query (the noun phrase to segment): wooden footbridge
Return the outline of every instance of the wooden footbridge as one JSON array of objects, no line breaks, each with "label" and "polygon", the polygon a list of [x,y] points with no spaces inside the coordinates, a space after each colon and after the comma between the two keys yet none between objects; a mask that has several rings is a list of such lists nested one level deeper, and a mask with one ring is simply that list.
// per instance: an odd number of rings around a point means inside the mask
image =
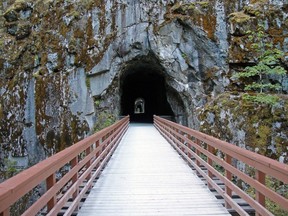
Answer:
[{"label": "wooden footbridge", "polygon": [[[11,178],[0,184],[0,216],[13,215],[12,211],[19,202],[32,195],[36,188],[42,188],[43,192],[35,199],[28,200],[30,204],[27,208],[16,206],[23,211],[15,215],[77,215],[81,216],[98,215],[144,215],[231,215],[274,215],[265,207],[266,201],[272,202],[288,212],[288,199],[265,185],[268,178],[277,181],[284,185],[288,183],[288,166],[273,160],[230,144],[156,116],[154,116],[154,125],[144,124],[129,124],[129,117],[124,118],[113,125],[77,143]],[[252,170],[254,174],[250,176],[236,168],[235,164],[240,161]],[[245,184],[254,189],[249,196],[241,187]],[[61,170],[67,170],[64,174]]]}]

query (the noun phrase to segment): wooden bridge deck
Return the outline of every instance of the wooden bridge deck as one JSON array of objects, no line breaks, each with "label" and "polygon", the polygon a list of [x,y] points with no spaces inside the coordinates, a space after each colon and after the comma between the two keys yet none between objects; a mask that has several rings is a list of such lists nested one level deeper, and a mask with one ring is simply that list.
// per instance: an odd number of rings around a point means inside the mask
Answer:
[{"label": "wooden bridge deck", "polygon": [[88,197],[81,208],[78,213],[79,216],[100,215],[115,215],[119,216],[124,215],[166,215],[230,215],[226,209],[219,203],[215,197],[179,155],[158,132],[153,125],[145,124],[131,124],[126,134],[116,150],[114,154],[91,191]]}]

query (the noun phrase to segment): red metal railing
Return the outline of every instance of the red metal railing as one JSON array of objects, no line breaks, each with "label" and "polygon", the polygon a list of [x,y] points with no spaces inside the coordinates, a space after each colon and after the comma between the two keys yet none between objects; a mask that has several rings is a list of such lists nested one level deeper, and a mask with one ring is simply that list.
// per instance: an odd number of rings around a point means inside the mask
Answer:
[{"label": "red metal railing", "polygon": [[[62,151],[37,164],[0,184],[0,215],[5,216],[10,215],[10,207],[19,199],[31,191],[36,187],[41,184],[46,186],[46,190],[43,195],[26,210],[23,214],[28,216],[35,215],[40,212],[46,215],[57,215],[69,199],[70,203],[64,215],[71,215],[75,209],[77,209],[81,200],[89,188],[91,188],[94,179],[100,174],[101,170],[117,146],[128,127],[129,121],[129,117],[127,116],[113,125],[104,129],[85,139]],[[56,174],[64,167],[70,171],[65,174],[60,179],[56,179]]]},{"label": "red metal railing", "polygon": [[[232,198],[232,193],[235,193],[248,203],[256,211],[256,215],[274,215],[265,208],[265,200],[268,199],[278,204],[284,210],[288,210],[288,200],[265,185],[265,179],[269,176],[280,181],[284,184],[288,184],[288,166],[263,156],[228,143],[202,133],[164,119],[156,116],[154,116],[154,124],[159,131],[170,143],[196,170],[200,174],[206,179],[209,188],[214,188],[225,200],[225,204],[227,208],[236,210],[239,215],[249,215]],[[231,180],[234,176],[251,186],[255,191],[255,198],[251,197]],[[235,160],[240,161],[254,169],[255,173],[255,176],[250,176],[239,170],[234,166]],[[223,189],[212,180],[215,176],[225,184],[225,188]],[[220,167],[226,171],[222,173],[214,169],[215,165]],[[201,168],[205,166],[206,172]],[[217,155],[224,155],[224,158]],[[219,152],[216,156],[214,152]]]}]

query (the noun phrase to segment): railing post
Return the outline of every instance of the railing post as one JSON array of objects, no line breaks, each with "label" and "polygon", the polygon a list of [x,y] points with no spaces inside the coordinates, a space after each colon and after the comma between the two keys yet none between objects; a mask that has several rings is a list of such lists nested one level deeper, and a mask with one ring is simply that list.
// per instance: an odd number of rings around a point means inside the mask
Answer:
[{"label": "railing post", "polygon": [[[200,147],[201,146],[200,141],[197,137],[196,140],[196,145],[198,145]],[[199,168],[200,166],[200,162],[196,157],[196,164]],[[197,156],[201,157],[200,156],[200,152],[197,148],[196,151]],[[201,174],[197,171],[197,173],[196,171],[197,175]]]},{"label": "railing post", "polygon": [[[85,150],[86,156],[87,157],[91,152],[91,146],[90,146]],[[91,165],[91,158],[86,164],[86,169],[88,169]],[[86,179],[88,181],[91,177],[91,173],[89,173]]]},{"label": "railing post", "polygon": [[[78,156],[75,157],[75,158],[71,160],[71,168],[75,167],[78,163]],[[78,175],[78,171],[72,178],[72,184],[76,183],[78,179],[79,173]],[[79,189],[78,189],[73,193],[72,198],[74,199],[78,196],[79,192]]]},{"label": "railing post", "polygon": [[9,208],[5,210],[1,213],[0,212],[0,216],[10,216],[10,206]]},{"label": "railing post", "polygon": [[[107,147],[110,145],[113,140],[114,139],[112,139],[108,137],[111,136],[112,132],[109,132],[107,135],[107,140],[109,138],[109,139],[107,143]],[[107,155],[108,155],[110,151],[113,147],[112,145],[108,151],[107,150]]]},{"label": "railing post", "polygon": [[[47,191],[55,185],[56,181],[56,176],[54,172],[53,174],[49,176],[46,180],[46,183]],[[47,213],[55,206],[56,202],[56,195],[55,195],[48,201],[47,206]]]},{"label": "railing post", "polygon": [[[102,151],[102,148],[100,148],[100,139],[96,141],[95,146],[96,144],[96,149],[99,148],[99,149],[96,154],[96,156],[95,154],[96,158],[97,160],[101,153],[100,151]],[[98,164],[95,168],[97,169],[98,168]]]},{"label": "railing post", "polygon": [[[255,177],[257,181],[264,185],[265,185],[266,174],[258,170],[256,170]],[[264,207],[265,207],[265,195],[256,190],[256,201]],[[257,212],[256,211],[256,216],[260,216],[262,215]]]},{"label": "railing post", "polygon": [[[109,145],[109,139],[104,146],[103,144],[102,151],[102,152],[106,150],[108,145]],[[104,137],[103,143],[104,142],[107,140],[108,135],[107,133]],[[104,154],[104,158],[107,156],[108,152],[108,151]]]},{"label": "railing post", "polygon": [[[181,137],[179,136],[183,134],[182,133],[181,130],[180,130],[176,128],[174,128],[174,130],[176,134],[177,138],[176,138],[179,142],[184,144],[184,143]],[[183,146],[179,144],[179,146],[177,143],[177,145],[184,154],[185,152],[184,151],[184,147],[181,147]]]},{"label": "railing post", "polygon": [[[189,143],[191,142],[187,142],[187,146],[189,150],[187,154],[187,155],[191,160],[192,157],[192,153],[191,155],[190,151],[192,148],[191,149],[192,145]],[[187,135],[187,139],[191,140],[191,137],[188,133]]]},{"label": "railing post", "polygon": [[[182,150],[187,156],[187,152],[185,147],[183,147],[182,146]],[[183,139],[181,139],[181,143],[185,146],[186,144],[185,140]],[[186,134],[180,130],[180,134],[184,136],[185,138],[186,136]]]},{"label": "railing post", "polygon": [[[99,146],[99,141],[98,139],[95,143],[95,148],[97,149]],[[99,155],[99,152],[97,152],[95,156],[96,156],[96,159]]]},{"label": "railing post", "polygon": [[[225,157],[226,164],[227,162],[230,166],[232,163],[232,157],[230,155],[226,154]],[[226,178],[230,181],[232,181],[232,173],[227,170],[225,170],[225,174]],[[228,196],[232,197],[232,192],[231,188],[229,188],[226,184],[225,186],[225,191]],[[225,207],[228,209],[232,208],[231,207],[225,200]]]},{"label": "railing post", "polygon": [[[213,161],[207,154],[207,161],[209,165],[213,167]],[[208,145],[208,147],[207,147],[209,152],[212,154],[214,154],[214,148],[212,146]],[[208,170],[208,174],[209,178],[211,178],[212,180],[213,176],[212,172]],[[211,189],[212,187],[212,185],[208,183],[208,188]]]}]

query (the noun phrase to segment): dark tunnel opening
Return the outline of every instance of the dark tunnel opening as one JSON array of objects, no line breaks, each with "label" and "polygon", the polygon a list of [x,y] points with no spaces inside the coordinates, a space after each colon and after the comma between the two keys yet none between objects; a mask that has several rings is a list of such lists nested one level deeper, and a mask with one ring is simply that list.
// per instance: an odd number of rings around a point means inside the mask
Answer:
[{"label": "dark tunnel opening", "polygon": [[173,119],[174,115],[170,105],[167,100],[165,80],[161,73],[160,69],[154,65],[150,63],[141,63],[138,61],[133,64],[125,70],[121,80],[121,115],[130,115],[130,122],[145,122],[149,123],[153,122],[153,115],[168,116]]}]

